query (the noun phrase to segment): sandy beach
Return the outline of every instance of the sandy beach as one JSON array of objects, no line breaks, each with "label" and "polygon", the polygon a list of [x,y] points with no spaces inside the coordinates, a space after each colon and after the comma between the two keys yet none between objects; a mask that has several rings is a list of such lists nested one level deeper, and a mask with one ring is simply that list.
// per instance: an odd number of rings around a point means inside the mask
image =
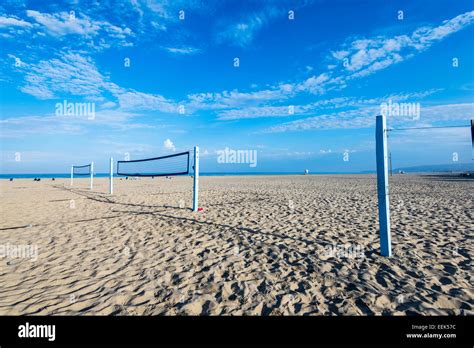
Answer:
[{"label": "sandy beach", "polygon": [[[42,179],[39,183],[30,179],[0,180],[0,243],[9,255],[0,257],[0,315],[373,315],[473,315],[472,257],[474,249],[472,204],[474,181],[436,176],[396,175],[391,178],[391,197],[393,258],[379,256],[376,180],[374,175],[302,175],[298,176],[251,176],[202,177],[200,185],[200,212],[191,212],[192,182],[191,177],[147,178],[135,180],[116,179],[114,196],[108,195],[108,178],[96,178],[93,192],[88,189],[88,179],[76,179],[74,187],[70,188],[68,179]],[[29,246],[38,253],[18,256],[21,246]]]}]

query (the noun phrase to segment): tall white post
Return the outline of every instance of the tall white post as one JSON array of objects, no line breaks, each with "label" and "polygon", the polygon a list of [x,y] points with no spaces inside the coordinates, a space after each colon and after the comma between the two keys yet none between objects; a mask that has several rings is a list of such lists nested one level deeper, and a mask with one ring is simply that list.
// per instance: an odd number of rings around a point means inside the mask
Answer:
[{"label": "tall white post", "polygon": [[194,167],[193,198],[193,211],[198,211],[198,207],[199,207],[198,203],[199,185],[199,147],[195,145],[194,150]]},{"label": "tall white post", "polygon": [[73,164],[71,167],[71,176],[70,185],[73,186]]},{"label": "tall white post", "polygon": [[91,162],[90,175],[90,188],[92,191],[93,187],[93,180],[94,166],[94,162]]},{"label": "tall white post", "polygon": [[109,186],[109,194],[112,195],[113,193],[113,159],[111,156],[110,161],[110,169]]},{"label": "tall white post", "polygon": [[387,134],[386,119],[385,115],[376,116],[376,152],[377,174],[377,182],[378,204],[379,215],[380,237],[381,256],[391,256],[391,243],[390,220],[389,193],[388,168],[388,155]]},{"label": "tall white post", "polygon": [[[474,119],[471,119],[471,140],[472,146],[471,151],[474,152]],[[474,154],[472,156],[474,161]]]}]

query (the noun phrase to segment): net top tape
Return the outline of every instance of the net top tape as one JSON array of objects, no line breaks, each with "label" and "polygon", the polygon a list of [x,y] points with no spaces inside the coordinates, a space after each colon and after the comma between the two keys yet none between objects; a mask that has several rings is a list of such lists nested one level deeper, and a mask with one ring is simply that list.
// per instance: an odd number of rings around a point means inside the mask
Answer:
[{"label": "net top tape", "polygon": [[92,165],[90,164],[86,165],[80,166],[71,166],[74,168],[78,168],[76,169],[89,167]]}]

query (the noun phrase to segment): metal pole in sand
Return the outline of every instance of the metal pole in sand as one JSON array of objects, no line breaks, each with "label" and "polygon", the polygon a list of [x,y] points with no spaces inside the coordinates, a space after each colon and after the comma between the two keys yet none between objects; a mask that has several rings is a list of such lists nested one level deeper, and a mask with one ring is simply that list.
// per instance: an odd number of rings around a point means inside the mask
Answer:
[{"label": "metal pole in sand", "polygon": [[195,145],[194,150],[194,168],[193,189],[193,211],[198,211],[199,203],[198,205],[199,185],[199,147]]},{"label": "metal pole in sand", "polygon": [[378,204],[379,215],[380,237],[380,251],[382,256],[391,256],[391,245],[390,222],[389,192],[388,169],[388,155],[386,118],[385,115],[376,116],[376,151],[377,173],[377,182]]},{"label": "metal pole in sand", "polygon": [[93,190],[93,176],[94,166],[94,162],[91,162],[90,175],[90,190]]},{"label": "metal pole in sand", "polygon": [[110,168],[109,185],[109,194],[112,195],[113,193],[113,159],[111,156],[110,161]]}]

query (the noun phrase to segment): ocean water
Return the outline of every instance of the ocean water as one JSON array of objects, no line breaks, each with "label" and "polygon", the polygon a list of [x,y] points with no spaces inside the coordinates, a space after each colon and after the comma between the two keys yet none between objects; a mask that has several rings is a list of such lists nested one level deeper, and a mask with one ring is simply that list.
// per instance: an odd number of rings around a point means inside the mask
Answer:
[{"label": "ocean water", "polygon": [[[206,173],[200,173],[200,176],[243,176],[274,175],[304,175],[300,172],[235,172],[226,172],[222,173],[214,172],[210,172]],[[70,178],[70,173],[49,173],[45,174],[37,173],[31,174],[0,174],[0,179],[8,179],[12,178],[17,179],[27,179],[42,178],[46,179],[57,178]],[[337,174],[358,174],[356,173],[348,173],[326,172],[320,172],[316,173],[311,173],[308,175]],[[97,173],[93,176],[99,178],[109,177],[109,173]],[[75,178],[88,178],[88,176],[75,176]]]}]

